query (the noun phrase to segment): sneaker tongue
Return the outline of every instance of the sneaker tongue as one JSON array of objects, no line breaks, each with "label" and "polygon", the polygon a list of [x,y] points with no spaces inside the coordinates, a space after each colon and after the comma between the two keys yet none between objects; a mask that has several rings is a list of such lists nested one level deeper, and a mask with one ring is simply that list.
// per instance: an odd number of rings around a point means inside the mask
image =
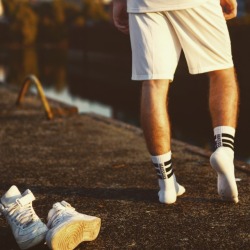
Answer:
[{"label": "sneaker tongue", "polygon": [[11,186],[9,190],[5,193],[1,199],[1,203],[5,206],[9,206],[10,204],[15,203],[16,199],[21,198],[22,196],[20,192],[17,187],[13,185],[14,186]]},{"label": "sneaker tongue", "polygon": [[63,210],[66,208],[59,202],[58,202],[54,204],[52,210],[51,208],[48,214],[48,220],[56,213],[58,212],[56,211]]}]

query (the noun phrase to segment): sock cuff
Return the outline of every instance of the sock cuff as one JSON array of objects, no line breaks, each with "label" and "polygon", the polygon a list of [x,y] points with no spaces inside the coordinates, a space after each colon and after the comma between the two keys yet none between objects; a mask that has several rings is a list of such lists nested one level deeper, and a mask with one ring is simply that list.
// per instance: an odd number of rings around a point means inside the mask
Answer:
[{"label": "sock cuff", "polygon": [[221,126],[214,128],[215,149],[219,148],[220,147],[226,147],[231,148],[234,152],[234,140],[235,130],[233,127],[225,126]]},{"label": "sock cuff", "polygon": [[232,135],[234,138],[235,134],[235,128],[228,126],[217,126],[219,127],[215,127],[214,130],[214,135],[220,134],[224,133]]},{"label": "sock cuff", "polygon": [[158,164],[166,162],[170,160],[171,158],[171,156],[172,154],[170,150],[168,153],[160,155],[154,156],[151,155],[151,159],[153,163]]},{"label": "sock cuff", "polygon": [[158,178],[161,179],[168,179],[172,177],[174,172],[173,171],[171,157],[171,151],[168,152],[168,153],[161,155],[155,156],[151,156],[151,159],[156,170]]}]

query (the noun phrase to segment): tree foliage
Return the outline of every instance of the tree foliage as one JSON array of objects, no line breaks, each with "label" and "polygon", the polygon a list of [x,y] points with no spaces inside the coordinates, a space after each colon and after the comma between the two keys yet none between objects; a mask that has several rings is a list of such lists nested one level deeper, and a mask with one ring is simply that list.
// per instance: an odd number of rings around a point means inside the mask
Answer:
[{"label": "tree foliage", "polygon": [[5,10],[5,14],[9,22],[9,38],[12,42],[21,44],[22,45],[31,45],[37,41],[43,43],[61,42],[67,40],[69,28],[73,26],[82,27],[89,22],[93,23],[102,21],[106,21],[109,19],[107,11],[102,1],[100,0],[82,0],[81,5],[77,5],[68,0],[56,0],[49,2],[37,2],[33,0],[3,0]]},{"label": "tree foliage", "polygon": [[36,14],[29,5],[28,1],[24,0],[24,1],[13,0],[11,1],[5,1],[4,4],[9,20],[9,25],[10,29],[9,30],[9,34],[10,38],[16,42],[22,43],[23,45],[27,45],[31,44],[35,42],[38,30],[38,18]]},{"label": "tree foliage", "polygon": [[96,21],[104,20],[108,20],[108,13],[105,11],[103,2],[100,0],[83,0],[83,15],[87,20]]}]

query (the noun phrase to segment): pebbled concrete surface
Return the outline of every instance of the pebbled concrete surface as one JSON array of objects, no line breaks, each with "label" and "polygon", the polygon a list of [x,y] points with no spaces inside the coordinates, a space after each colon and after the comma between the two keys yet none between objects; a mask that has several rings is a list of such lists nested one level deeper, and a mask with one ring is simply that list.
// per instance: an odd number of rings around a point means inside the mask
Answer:
[{"label": "pebbled concrete surface", "polygon": [[[80,212],[100,217],[102,221],[102,227],[98,238],[94,241],[81,243],[76,249],[211,249],[250,249],[250,219],[249,215],[250,201],[249,191],[250,169],[246,163],[236,162],[236,176],[241,179],[238,183],[240,203],[236,204],[227,203],[220,200],[217,194],[216,185],[216,176],[209,164],[209,152],[199,148],[177,141],[173,140],[173,162],[178,182],[185,186],[187,192],[172,205],[163,205],[158,202],[157,193],[158,188],[155,171],[149,160],[141,130],[119,122],[92,114],[87,114],[58,117],[51,121],[46,120],[40,101],[33,96],[28,96],[20,109],[14,106],[17,95],[15,91],[0,85],[0,197],[13,184],[17,185],[22,192],[29,188],[37,198],[33,205],[38,215],[45,221],[50,207],[57,201],[66,200]],[[19,249],[4,218],[0,216],[0,250],[6,250]],[[32,249],[44,250],[49,248],[42,244]]]}]

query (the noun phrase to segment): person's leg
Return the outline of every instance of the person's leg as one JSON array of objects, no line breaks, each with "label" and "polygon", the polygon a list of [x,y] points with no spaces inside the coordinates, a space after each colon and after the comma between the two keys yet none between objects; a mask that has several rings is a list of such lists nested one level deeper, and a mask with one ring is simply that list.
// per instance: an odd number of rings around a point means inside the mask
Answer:
[{"label": "person's leg", "polygon": [[[132,79],[135,80],[143,81],[141,103],[141,119],[147,145],[153,163],[157,172],[160,189],[159,194],[159,201],[167,204],[175,202],[176,196],[184,193],[185,189],[176,182],[172,167],[170,145],[170,129],[167,108],[167,97],[169,85],[169,81],[173,80],[175,70],[177,66],[181,51],[180,43],[174,30],[164,13],[160,12],[152,13],[129,14],[129,21],[132,55]],[[170,79],[168,80],[148,80],[150,79]]]},{"label": "person's leg", "polygon": [[238,90],[238,86],[234,68],[227,69],[209,72],[210,83],[209,100],[209,104],[212,120],[213,127],[222,126],[229,126],[235,128],[237,124],[238,110],[238,101],[239,97]]},{"label": "person's leg", "polygon": [[169,80],[149,80],[143,82],[142,86],[141,107],[141,123],[149,152],[152,155],[161,155],[166,153],[170,151],[170,126],[169,119],[167,111],[167,98],[169,86]]},{"label": "person's leg", "polygon": [[143,82],[142,86],[141,109],[141,123],[148,149],[151,155],[151,158],[157,172],[160,190],[158,194],[160,202],[168,204],[174,203],[176,201],[176,197],[183,194],[186,189],[177,183],[172,167],[170,144],[170,124],[167,109],[167,98],[169,86],[169,80],[148,80]]},{"label": "person's leg", "polygon": [[234,175],[234,167],[233,160],[234,154],[233,147],[237,115],[238,95],[237,84],[234,73],[230,38],[226,22],[221,8],[220,1],[208,1],[195,8],[191,8],[184,10],[173,11],[167,13],[168,19],[171,23],[177,33],[187,61],[190,74],[197,74],[209,72],[210,80],[210,106],[214,129],[216,145],[216,150],[212,155],[210,159],[211,164],[218,174],[218,192],[223,199],[238,202],[238,193]]},{"label": "person's leg", "polygon": [[227,69],[215,71],[209,73],[210,81],[209,106],[214,130],[216,148],[215,152],[211,155],[210,162],[212,166],[216,171],[218,175],[218,192],[222,198],[222,199],[231,201],[238,202],[238,193],[234,171],[234,136],[237,123],[238,109],[238,101],[239,97],[238,90],[238,86],[234,68]]}]

